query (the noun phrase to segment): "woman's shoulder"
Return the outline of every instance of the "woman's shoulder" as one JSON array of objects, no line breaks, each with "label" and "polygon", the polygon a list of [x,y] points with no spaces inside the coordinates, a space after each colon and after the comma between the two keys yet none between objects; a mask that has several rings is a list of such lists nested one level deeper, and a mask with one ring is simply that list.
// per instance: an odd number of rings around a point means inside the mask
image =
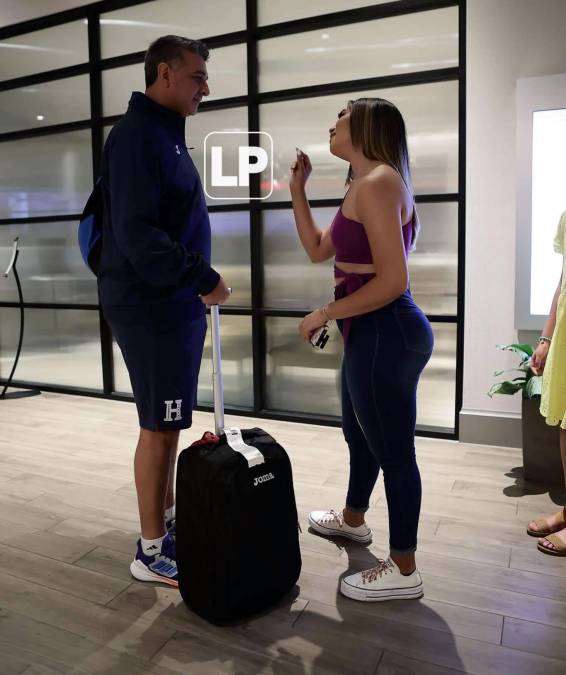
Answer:
[{"label": "woman's shoulder", "polygon": [[385,187],[402,187],[404,184],[403,180],[398,171],[388,164],[381,164],[376,167],[360,180],[363,183],[370,184],[374,186]]},{"label": "woman's shoulder", "polygon": [[369,207],[378,203],[382,205],[386,203],[401,205],[408,207],[412,202],[412,198],[400,174],[392,167],[388,165],[380,165],[361,179],[358,188],[358,200],[362,202],[367,202]]},{"label": "woman's shoulder", "polygon": [[361,179],[360,186],[364,192],[371,192],[375,194],[383,196],[388,195],[389,198],[398,199],[404,202],[407,198],[412,201],[412,197],[405,183],[403,178],[396,169],[391,166],[383,163]]}]

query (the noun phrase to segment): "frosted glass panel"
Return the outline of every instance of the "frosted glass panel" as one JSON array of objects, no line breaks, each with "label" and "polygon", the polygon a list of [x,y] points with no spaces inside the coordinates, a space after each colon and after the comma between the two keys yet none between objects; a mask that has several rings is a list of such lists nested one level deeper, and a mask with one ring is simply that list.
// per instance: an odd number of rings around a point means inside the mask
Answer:
[{"label": "frosted glass panel", "polygon": [[[247,94],[246,53],[246,45],[235,45],[211,50],[207,66],[209,81],[210,95],[204,98],[203,102]],[[142,63],[125,67],[106,70],[102,72],[103,106],[105,116],[120,114],[124,113],[133,90],[145,91],[144,69]]]},{"label": "frosted glass panel", "polygon": [[217,0],[213,3],[189,2],[185,0],[157,0],[107,13],[101,15],[101,42],[102,56],[106,57],[146,50],[151,42],[161,36],[171,34],[179,35],[194,39],[200,39],[245,29],[246,11],[245,0]]},{"label": "frosted glass panel", "polygon": [[81,213],[92,188],[91,132],[87,130],[0,143],[0,174],[2,178],[0,185],[0,219],[73,213]]},{"label": "frosted glass panel", "polygon": [[[298,333],[299,319],[273,317],[267,319],[267,408],[307,414],[319,414],[341,416],[340,387],[340,370],[342,355],[342,340],[336,325],[332,325],[332,337],[324,351],[316,351],[301,339]],[[435,339],[435,351],[421,378],[418,391],[417,424],[423,426],[434,426],[452,429],[454,425],[455,371],[456,355],[456,326],[451,324],[433,324]]]},{"label": "frosted glass panel", "polygon": [[[25,331],[22,351],[14,379],[49,384],[97,389],[102,390],[102,373],[99,331],[99,314],[97,310],[26,309],[25,318]],[[19,336],[19,309],[0,308],[0,376],[7,378],[12,367]]]},{"label": "frosted glass panel", "polygon": [[89,75],[80,76],[62,79],[50,82],[27,86],[27,87],[0,92],[0,134],[22,129],[34,128],[74,121],[89,120],[90,114]]},{"label": "frosted glass panel", "polygon": [[[207,134],[213,131],[248,131],[248,124],[247,108],[239,107],[222,110],[201,112],[187,120],[186,131],[186,141],[188,147],[195,147],[189,151],[201,177],[203,184],[205,183],[204,164],[204,140]],[[237,174],[237,152],[227,153],[224,169],[224,174]],[[217,199],[211,200],[207,197],[207,204],[216,204],[230,203],[230,199]],[[249,194],[249,189],[240,187],[239,197]]]},{"label": "frosted glass panel", "polygon": [[[265,269],[265,290],[264,294],[266,307],[289,309],[308,309],[322,306],[332,299],[333,289],[333,260],[318,264],[314,264],[310,261],[299,240],[292,210],[263,210],[264,265]],[[327,208],[315,208],[311,210],[314,220],[322,230],[329,226],[336,211],[336,206]]]},{"label": "frosted glass panel", "polygon": [[409,267],[412,295],[421,308],[428,314],[456,315],[457,307],[458,243],[458,203],[435,203],[431,204],[416,204],[421,224],[421,228],[415,251],[409,254]]},{"label": "frosted glass panel", "polygon": [[437,323],[432,325],[435,341],[434,352],[420,379],[417,398],[417,425],[433,427],[442,427],[450,430],[454,430],[455,420],[456,371],[456,344],[457,328],[456,324],[443,324]]},{"label": "frosted glass panel", "polygon": [[[249,408],[253,407],[253,369],[252,346],[252,323],[250,317],[221,315],[221,339],[225,405]],[[199,404],[211,404],[213,400],[212,379],[212,345],[209,317],[209,329],[207,333],[199,379],[198,398]]]},{"label": "frosted glass panel", "polygon": [[86,20],[80,20],[17,36],[0,41],[0,80],[6,80],[36,73],[88,62],[88,25]]},{"label": "frosted glass panel", "polygon": [[338,389],[339,369],[342,357],[342,344],[341,337],[335,325],[333,325],[331,338],[323,351],[315,350],[301,338],[298,332],[299,318],[268,317],[266,321],[267,338],[266,371],[267,376],[266,397],[268,408],[305,414],[319,414],[341,416]]},{"label": "frosted glass panel", "polygon": [[103,116],[121,115],[126,112],[131,95],[133,91],[145,91],[144,72],[143,63],[102,71],[102,82]]},{"label": "frosted glass panel", "polygon": [[309,2],[304,2],[304,0],[289,0],[283,3],[276,2],[273,0],[258,0],[258,21],[259,25],[264,25],[303,18],[312,16],[323,15],[328,13],[398,1],[399,0],[374,0],[374,3],[367,0],[309,0]]},{"label": "frosted glass panel", "polygon": [[[342,197],[345,191],[344,183],[348,167],[346,162],[330,154],[328,129],[335,123],[338,112],[351,100],[364,97],[380,97],[388,99],[398,106],[405,119],[414,185],[417,193],[444,193],[458,191],[458,82],[448,82],[410,86],[374,91],[361,91],[346,95],[336,95],[266,104],[260,107],[261,129],[270,133],[274,140],[274,173],[275,185],[270,200],[289,200],[289,167],[295,156],[295,146],[299,147],[311,157],[313,172],[307,184],[307,197],[312,198]],[[262,177],[267,184],[269,176],[265,171]],[[262,194],[269,193],[267,187]]]},{"label": "frosted glass panel", "polygon": [[251,306],[250,235],[250,220],[248,212],[214,212],[209,214],[213,238],[212,243],[212,265],[223,277],[228,285],[234,290],[226,305]]},{"label": "frosted glass panel", "polygon": [[[18,235],[20,253],[17,265],[25,302],[72,303],[98,303],[96,279],[83,262],[77,243],[77,223],[72,221],[0,226],[0,269],[5,269],[10,258],[14,238]],[[0,278],[0,301],[14,302],[18,299],[16,283],[13,274],[8,279]]]},{"label": "frosted glass panel", "polygon": [[260,91],[269,91],[381,76],[397,75],[417,71],[454,67],[458,65],[458,7],[314,30],[259,41],[259,55]]}]

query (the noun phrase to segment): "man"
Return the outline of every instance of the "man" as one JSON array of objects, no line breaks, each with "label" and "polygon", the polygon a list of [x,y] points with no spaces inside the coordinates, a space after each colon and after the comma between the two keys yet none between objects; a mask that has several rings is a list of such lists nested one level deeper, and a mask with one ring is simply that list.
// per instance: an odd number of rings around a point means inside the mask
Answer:
[{"label": "man", "polygon": [[140,433],[135,455],[134,470],[142,535],[130,571],[137,580],[160,581],[177,587],[177,575],[174,532],[174,477],[179,430],[190,427],[206,330],[205,305],[225,303],[230,291],[218,273],[210,267],[211,235],[209,219],[200,178],[185,145],[185,118],[196,113],[201,99],[209,94],[206,62],[209,53],[204,43],[175,36],[164,36],[150,45],[145,57],[146,93],[133,92],[126,114],[112,130],[105,145],[102,172],[104,203],[103,245],[99,280],[102,309],[122,352],[129,373],[139,418]]}]

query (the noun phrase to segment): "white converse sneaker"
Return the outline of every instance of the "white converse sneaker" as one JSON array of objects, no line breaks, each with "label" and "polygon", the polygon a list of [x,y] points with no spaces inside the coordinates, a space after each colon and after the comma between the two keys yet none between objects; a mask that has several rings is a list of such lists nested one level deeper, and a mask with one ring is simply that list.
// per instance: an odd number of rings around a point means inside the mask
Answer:
[{"label": "white converse sneaker", "polygon": [[321,534],[328,536],[341,536],[363,543],[367,543],[371,541],[372,537],[371,529],[365,523],[357,527],[351,527],[345,523],[342,513],[332,510],[328,511],[314,511],[309,514],[309,524],[313,529]]},{"label": "white converse sneaker", "polygon": [[379,560],[376,567],[343,578],[340,589],[342,594],[353,599],[366,602],[420,598],[423,594],[423,584],[420,574],[417,569],[410,575],[406,576],[402,575],[398,567],[390,557],[388,560]]}]

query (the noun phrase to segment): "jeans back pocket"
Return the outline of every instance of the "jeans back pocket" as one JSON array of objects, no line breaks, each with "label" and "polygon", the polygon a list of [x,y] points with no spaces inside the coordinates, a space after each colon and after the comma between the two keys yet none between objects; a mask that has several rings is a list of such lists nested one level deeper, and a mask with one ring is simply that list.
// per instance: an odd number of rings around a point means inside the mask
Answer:
[{"label": "jeans back pocket", "polygon": [[412,308],[397,308],[393,309],[393,314],[400,330],[405,347],[407,350],[416,352],[425,355],[431,355],[434,344],[434,337],[431,325],[426,316],[416,305]]}]

